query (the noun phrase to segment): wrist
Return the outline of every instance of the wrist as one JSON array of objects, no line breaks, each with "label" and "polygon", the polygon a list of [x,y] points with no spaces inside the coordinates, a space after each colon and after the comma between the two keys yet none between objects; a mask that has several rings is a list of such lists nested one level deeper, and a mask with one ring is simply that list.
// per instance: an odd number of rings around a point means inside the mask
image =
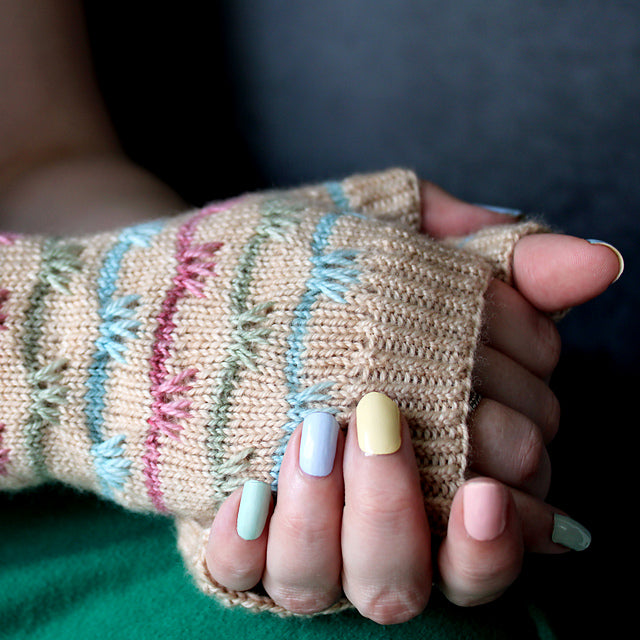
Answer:
[{"label": "wrist", "polygon": [[185,210],[186,204],[170,187],[117,151],[98,153],[89,152],[60,158],[37,166],[19,176],[0,192],[0,226],[5,230],[26,233],[73,235],[96,232],[139,223],[148,219]]}]

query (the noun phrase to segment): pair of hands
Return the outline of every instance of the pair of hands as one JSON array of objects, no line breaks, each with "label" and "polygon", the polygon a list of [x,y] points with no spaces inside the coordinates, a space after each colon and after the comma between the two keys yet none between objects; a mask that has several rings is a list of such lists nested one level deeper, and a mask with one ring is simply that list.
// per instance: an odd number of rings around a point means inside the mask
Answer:
[{"label": "pair of hands", "polygon": [[[398,623],[416,616],[426,607],[434,579],[452,603],[474,605],[495,600],[519,575],[524,552],[559,553],[568,549],[552,540],[554,516],[559,510],[544,503],[550,482],[551,469],[546,447],[558,430],[561,408],[547,384],[560,356],[560,337],[548,313],[578,305],[602,293],[619,275],[622,261],[610,248],[572,237],[549,234],[524,237],[516,246],[513,265],[514,287],[494,279],[487,292],[482,343],[479,347],[474,374],[475,390],[482,398],[470,419],[472,450],[470,469],[472,476],[454,498],[446,537],[434,552],[408,427],[401,418],[401,446],[394,454],[366,456],[358,446],[356,415],[352,416],[346,436],[338,432],[334,469],[324,477],[310,476],[299,465],[301,426],[291,436],[280,472],[277,506],[269,508],[268,524],[255,540],[244,540],[235,530],[242,490],[235,491],[221,506],[213,523],[206,552],[207,569],[217,582],[232,590],[249,590],[260,582],[274,601],[288,611],[309,614],[327,609],[344,593],[363,616],[383,624]],[[461,202],[430,183],[422,183],[422,230],[434,238],[466,235],[488,225],[508,223],[510,217]]]},{"label": "pair of hands", "polygon": [[[560,343],[554,327],[542,313],[582,303],[603,291],[619,272],[618,260],[609,249],[569,237],[547,236],[522,239],[515,254],[515,289],[495,282],[489,290],[484,344],[480,348],[476,371],[477,391],[484,397],[470,421],[473,441],[472,471],[482,479],[470,480],[455,497],[445,540],[433,558],[410,442],[405,432],[398,455],[362,459],[351,427],[345,441],[340,434],[334,471],[324,479],[305,476],[297,464],[299,432],[292,437],[280,476],[278,502],[267,530],[255,541],[244,541],[235,534],[239,492],[229,497],[216,516],[208,549],[208,569],[220,583],[233,589],[251,589],[260,579],[274,600],[291,611],[311,612],[325,608],[343,591],[364,615],[380,622],[398,622],[416,615],[427,603],[432,579],[437,572],[441,588],[454,603],[473,604],[490,600],[502,592],[518,573],[524,549],[542,552],[561,551],[550,539],[554,509],[542,503],[549,481],[549,465],[545,447],[558,426],[558,406],[545,382],[556,363]],[[129,224],[162,212],[184,209],[183,203],[163,184],[124,160],[88,67],[81,62],[89,57],[79,9],[72,3],[61,3],[36,13],[24,3],[4,3],[0,23],[4,60],[22,62],[1,66],[7,117],[0,122],[0,154],[3,225],[27,232],[56,233],[87,231]],[[465,235],[487,225],[505,223],[504,216],[464,204],[426,183],[423,188],[423,230],[435,238]],[[497,536],[486,540],[492,522],[505,525]]]}]

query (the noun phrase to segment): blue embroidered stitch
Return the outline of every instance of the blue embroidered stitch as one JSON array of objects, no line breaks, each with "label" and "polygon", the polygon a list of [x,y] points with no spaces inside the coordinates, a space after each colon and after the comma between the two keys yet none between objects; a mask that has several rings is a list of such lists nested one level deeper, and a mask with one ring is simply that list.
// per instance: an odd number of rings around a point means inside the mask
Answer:
[{"label": "blue embroidered stitch", "polygon": [[102,322],[99,328],[101,335],[95,342],[96,350],[95,357],[99,359],[106,359],[111,358],[121,363],[125,361],[123,354],[126,349],[125,340],[136,338],[136,332],[140,324],[135,318],[135,307],[139,299],[139,295],[128,295],[118,299],[108,301],[100,311]]},{"label": "blue embroidered stitch", "polygon": [[124,434],[119,434],[103,442],[93,445],[90,450],[94,460],[95,469],[100,481],[103,494],[109,497],[114,489],[122,489],[130,471],[131,462],[124,457],[124,450],[125,438]]},{"label": "blue embroidered stitch", "polygon": [[114,489],[121,489],[129,472],[130,462],[124,458],[125,435],[120,434],[103,442],[104,411],[106,390],[105,385],[109,375],[108,370],[110,361],[125,362],[126,341],[136,338],[139,325],[135,309],[139,299],[138,295],[132,294],[114,299],[117,288],[117,280],[124,254],[132,247],[148,247],[152,238],[164,227],[164,221],[153,221],[125,229],[120,234],[117,240],[105,256],[97,281],[97,293],[101,323],[99,327],[100,336],[95,341],[95,350],[87,381],[85,410],[89,435],[92,442],[91,452],[94,458],[95,469],[105,496],[111,497]]},{"label": "blue embroidered stitch", "polygon": [[305,340],[314,302],[322,294],[341,304],[347,303],[344,297],[350,286],[357,282],[359,273],[356,262],[359,251],[350,249],[342,249],[325,253],[336,223],[343,216],[365,217],[350,210],[350,205],[340,183],[332,182],[325,185],[327,191],[331,197],[337,210],[327,214],[318,222],[311,241],[312,255],[309,260],[313,266],[306,284],[305,290],[295,311],[291,326],[286,357],[285,374],[289,393],[286,398],[290,408],[287,413],[288,421],[283,427],[284,435],[279,446],[274,455],[274,466],[271,472],[273,478],[272,487],[277,490],[278,476],[284,454],[290,435],[307,414],[322,407],[323,411],[337,414],[337,410],[329,406],[332,398],[329,392],[335,382],[323,381],[305,388],[303,379]]},{"label": "blue embroidered stitch", "polygon": [[461,248],[477,237],[477,234],[474,233],[466,236],[460,239],[456,242],[456,246],[457,248]]},{"label": "blue embroidered stitch", "polygon": [[345,193],[341,182],[332,181],[325,183],[325,187],[333,202],[337,210],[345,213],[350,211],[350,203]]},{"label": "blue embroidered stitch", "polygon": [[314,267],[311,272],[311,276],[307,283],[308,288],[312,295],[323,293],[338,303],[346,303],[342,294],[346,293],[350,285],[356,281],[359,273],[354,265],[358,252],[354,250],[336,250],[326,255],[312,256],[310,260]]}]

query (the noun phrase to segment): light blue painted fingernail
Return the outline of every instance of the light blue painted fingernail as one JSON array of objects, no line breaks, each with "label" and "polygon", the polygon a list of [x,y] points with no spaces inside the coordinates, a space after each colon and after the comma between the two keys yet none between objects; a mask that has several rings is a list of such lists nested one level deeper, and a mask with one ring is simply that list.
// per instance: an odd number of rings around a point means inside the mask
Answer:
[{"label": "light blue painted fingernail", "polygon": [[600,240],[592,239],[586,239],[590,244],[597,245],[602,245],[610,249],[617,256],[619,264],[619,270],[614,282],[618,280],[622,274],[624,270],[625,265],[623,256],[618,249],[609,243]]},{"label": "light blue painted fingernail", "polygon": [[479,204],[475,206],[481,207],[485,209],[499,214],[517,217],[523,215],[521,210],[503,207],[486,205],[482,204]]},{"label": "light blue painted fingernail", "polygon": [[311,476],[322,477],[329,475],[333,469],[337,444],[339,426],[333,415],[323,412],[315,412],[306,416],[303,422],[299,455],[299,463],[301,470]]},{"label": "light blue painted fingernail", "polygon": [[260,537],[264,529],[269,509],[271,493],[270,485],[256,480],[247,480],[243,487],[237,520],[237,532],[240,537],[247,541],[254,540]]},{"label": "light blue painted fingernail", "polygon": [[591,542],[591,534],[585,527],[567,516],[555,513],[554,516],[554,522],[552,536],[552,541],[565,547],[572,550],[579,551],[587,549]]}]

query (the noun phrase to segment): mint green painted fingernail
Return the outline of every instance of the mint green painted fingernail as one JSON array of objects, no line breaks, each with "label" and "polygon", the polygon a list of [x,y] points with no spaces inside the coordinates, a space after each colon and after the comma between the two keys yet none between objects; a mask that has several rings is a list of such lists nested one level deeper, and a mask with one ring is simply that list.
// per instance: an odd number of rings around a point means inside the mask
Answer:
[{"label": "mint green painted fingernail", "polygon": [[554,522],[552,536],[552,541],[574,551],[581,551],[587,549],[591,542],[591,534],[585,527],[569,517],[561,514],[554,514]]},{"label": "mint green painted fingernail", "polygon": [[618,249],[609,243],[600,240],[592,239],[587,239],[587,242],[594,245],[600,245],[605,246],[615,253],[618,259],[619,265],[619,270],[614,282],[618,280],[622,274],[625,266],[624,259],[622,255]]},{"label": "mint green painted fingernail", "polygon": [[240,537],[247,541],[254,540],[260,537],[264,529],[269,509],[271,493],[270,485],[256,480],[247,480],[243,487],[237,520],[237,532]]}]

